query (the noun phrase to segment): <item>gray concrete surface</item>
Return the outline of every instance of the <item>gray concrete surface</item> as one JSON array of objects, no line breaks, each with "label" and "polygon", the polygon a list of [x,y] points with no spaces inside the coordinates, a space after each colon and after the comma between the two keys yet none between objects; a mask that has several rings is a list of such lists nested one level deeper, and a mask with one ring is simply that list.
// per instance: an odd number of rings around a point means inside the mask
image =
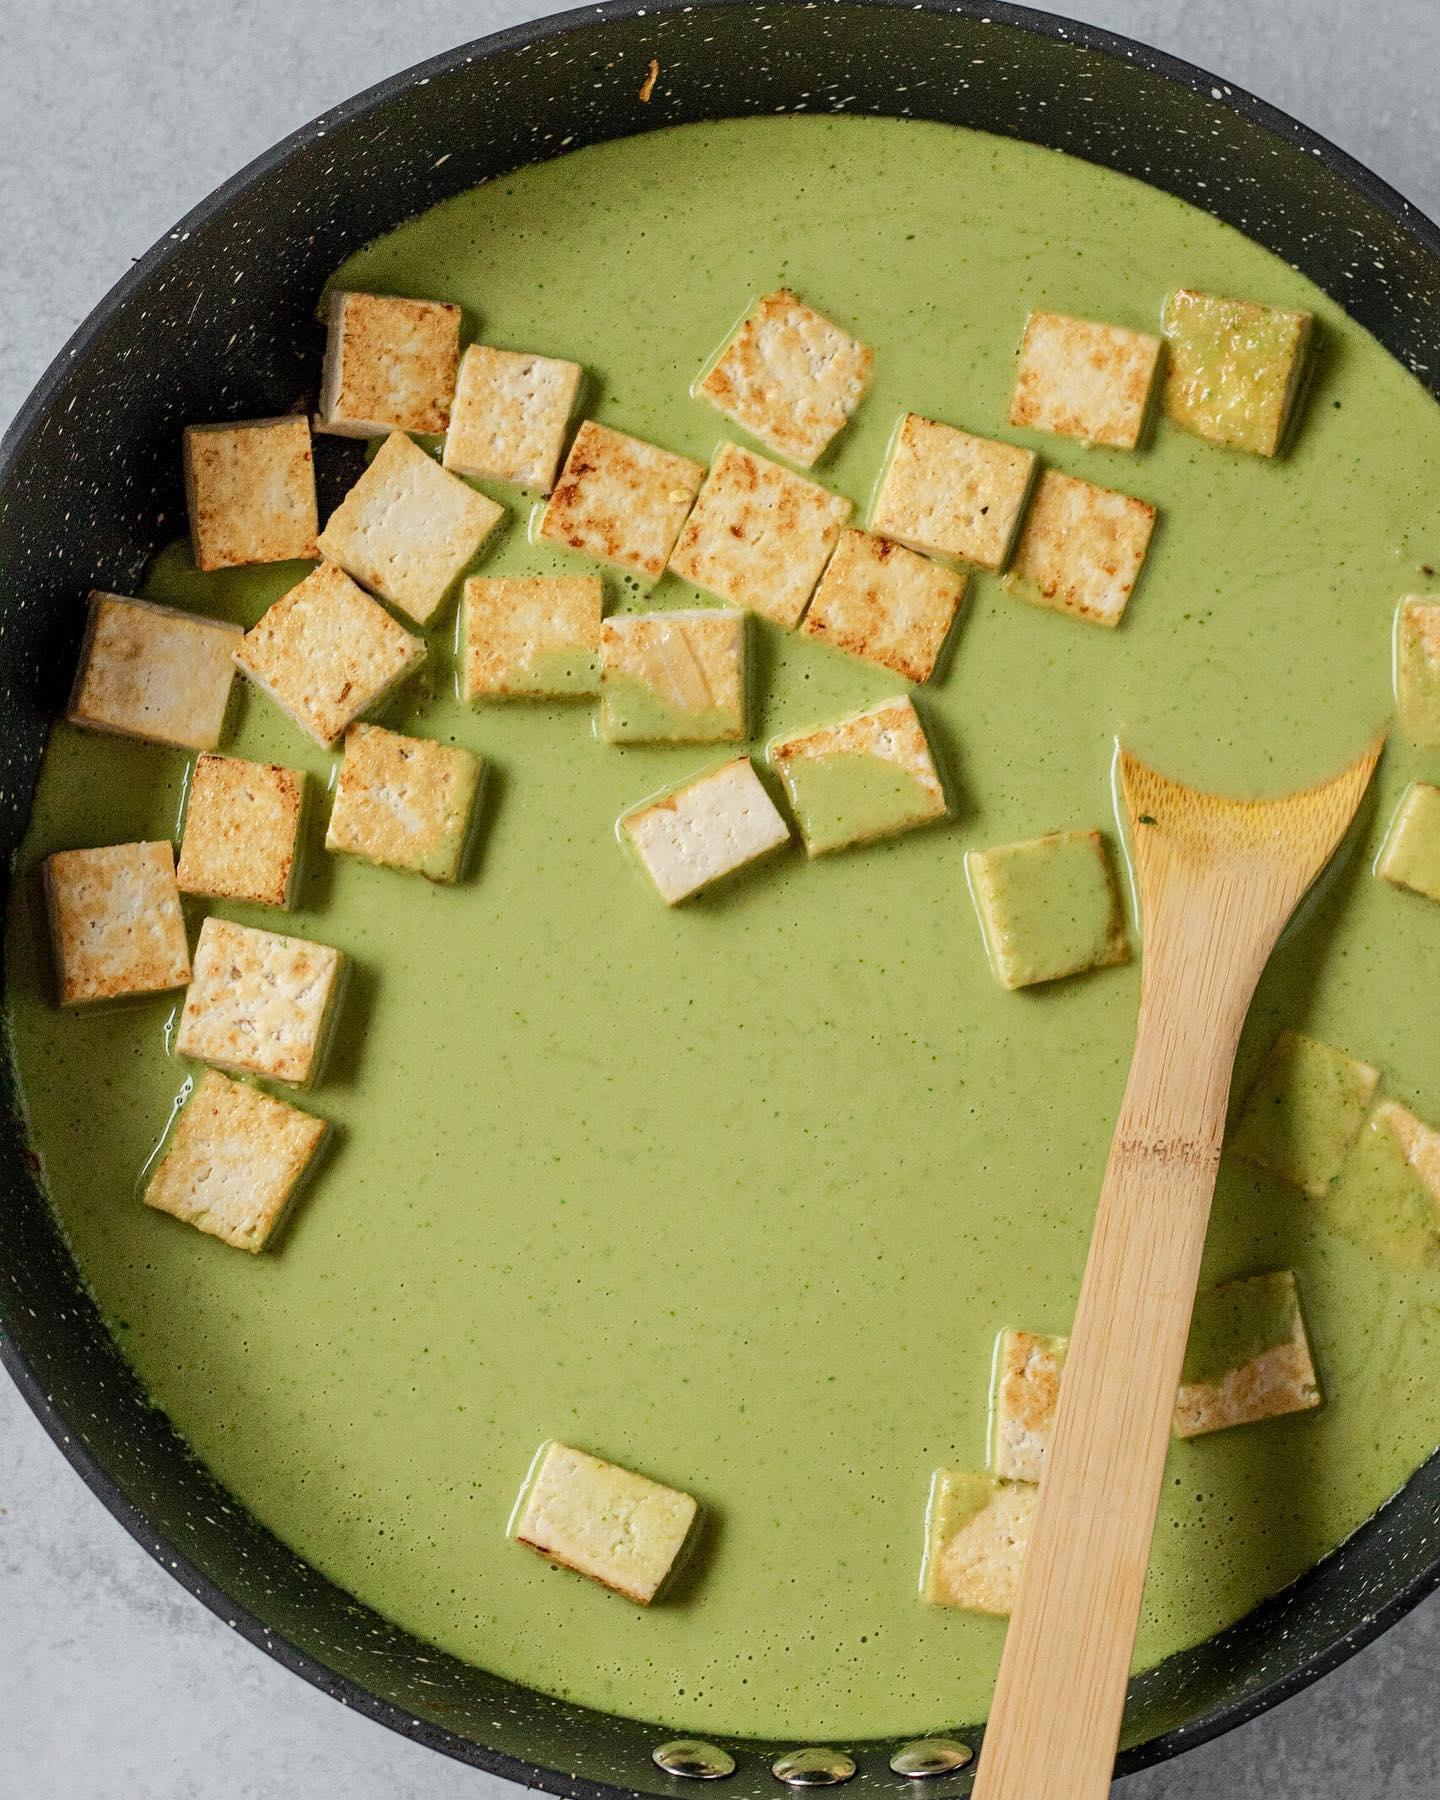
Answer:
[{"label": "gray concrete surface", "polygon": [[[0,10],[0,421],[8,419],[63,339],[135,257],[220,180],[293,127],[371,81],[464,39],[554,7],[518,0],[87,0],[7,0]],[[180,1591],[114,1523],[68,1469],[10,1387],[0,1378],[0,1798],[15,1800],[427,1800],[504,1793],[508,1786],[441,1760],[326,1700],[245,1644]],[[1073,0],[1061,10],[1167,47],[1278,103],[1353,151],[1434,215],[1440,212],[1440,115],[1432,98],[1440,12],[1434,0],[1208,0]],[[1435,1795],[1440,1755],[1440,1597],[1341,1670],[1260,1722],[1124,1786],[1125,1800],[1416,1800]]]}]

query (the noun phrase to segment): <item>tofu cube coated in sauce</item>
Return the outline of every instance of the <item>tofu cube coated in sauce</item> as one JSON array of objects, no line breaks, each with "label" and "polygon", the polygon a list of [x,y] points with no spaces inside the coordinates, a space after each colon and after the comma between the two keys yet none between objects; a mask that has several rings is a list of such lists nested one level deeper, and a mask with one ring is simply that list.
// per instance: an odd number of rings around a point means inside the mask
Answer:
[{"label": "tofu cube coated in sauce", "polygon": [[1316,1199],[1324,1194],[1357,1137],[1380,1079],[1378,1069],[1343,1051],[1297,1032],[1285,1031],[1276,1038],[1247,1091],[1227,1137],[1227,1148],[1236,1156],[1270,1172]]},{"label": "tofu cube coated in sauce", "polygon": [[1195,1305],[1175,1414],[1174,1434],[1183,1439],[1316,1407],[1322,1402],[1292,1271],[1284,1270],[1228,1282],[1200,1293]]},{"label": "tofu cube coated in sauce", "polygon": [[1005,1481],[994,1475],[939,1469],[933,1479],[927,1517],[926,1550],[922,1571],[921,1594],[926,1603],[1006,1617],[1012,1609],[1033,1521],[1037,1489],[1029,1484]]},{"label": "tofu cube coated in sauce", "polygon": [[1166,416],[1182,429],[1215,443],[1272,458],[1282,449],[1307,369],[1315,323],[1311,314],[1181,288],[1166,298],[1161,325],[1168,352],[1162,387],[1162,403]]},{"label": "tofu cube coated in sauce", "polygon": [[903,832],[942,818],[948,812],[944,791],[920,718],[908,696],[900,695],[808,732],[777,738],[767,747],[767,758],[781,779],[810,858]]},{"label": "tofu cube coated in sauce", "polygon": [[650,1605],[678,1561],[698,1518],[699,1506],[694,1497],[562,1443],[544,1445],[526,1483],[511,1529],[516,1542],[595,1581],[639,1605]]},{"label": "tofu cube coated in sauce", "polygon": [[697,608],[662,612],[617,615],[603,620],[600,636],[600,737],[607,742],[692,743],[736,741],[746,736],[746,617],[737,609]]},{"label": "tofu cube coated in sauce", "polygon": [[436,882],[455,882],[461,871],[482,774],[481,758],[465,748],[407,736],[378,726],[357,724],[348,729],[325,842],[327,850],[352,855],[372,863],[421,874]]},{"label": "tofu cube coated in sauce", "polygon": [[1017,989],[1129,961],[1130,949],[1124,911],[1106,843],[1099,832],[1071,830],[968,854],[965,866],[993,973],[1004,988]]},{"label": "tofu cube coated in sauce", "polygon": [[467,701],[498,699],[558,699],[599,693],[599,652],[604,597],[602,579],[597,576],[475,577],[466,581],[462,596],[460,645],[462,692]]}]

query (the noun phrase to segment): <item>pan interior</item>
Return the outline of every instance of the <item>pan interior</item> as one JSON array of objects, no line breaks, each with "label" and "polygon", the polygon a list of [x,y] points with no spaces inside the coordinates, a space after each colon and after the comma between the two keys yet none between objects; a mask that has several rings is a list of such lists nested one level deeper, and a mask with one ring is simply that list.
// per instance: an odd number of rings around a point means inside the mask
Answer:
[{"label": "pan interior", "polygon": [[[458,299],[481,341],[575,358],[591,370],[590,412],[703,461],[728,432],[687,389],[752,295],[785,282],[877,346],[873,391],[820,477],[864,507],[901,409],[1003,437],[1015,341],[1032,305],[1153,329],[1162,295],[1179,283],[1315,310],[1324,346],[1294,455],[1269,465],[1163,430],[1138,457],[1035,439],[1047,464],[1154,500],[1162,522],[1130,619],[1115,635],[1023,607],[976,577],[951,663],[920,702],[950,779],[956,818],[937,830],[810,866],[795,857],[693,909],[663,915],[613,842],[618,812],[710,760],[703,751],[616,749],[595,742],[584,707],[461,708],[447,629],[432,633],[429,671],[387,721],[479,749],[495,766],[479,866],[454,892],[315,854],[290,929],[343,946],[357,965],[337,1054],[312,1103],[340,1126],[339,1146],[278,1253],[246,1259],[141,1208],[135,1186],[188,1069],[166,1053],[167,1002],[80,1019],[50,1009],[35,863],[52,849],[173,834],[186,766],[179,754],[57,731],[48,754],[9,921],[9,1014],[36,1151],[77,1261],[132,1364],[199,1455],[258,1517],[328,1576],[423,1639],[538,1689],[679,1730],[880,1737],[983,1716],[1001,1636],[997,1622],[920,1606],[914,1594],[930,1470],[983,1463],[991,1345],[1001,1326],[1065,1329],[1125,1066],[1137,992],[1133,968],[1019,996],[992,985],[965,888],[963,852],[1065,826],[1110,826],[1109,762],[1115,734],[1180,777],[1254,792],[1315,778],[1351,754],[1389,707],[1389,620],[1399,593],[1420,585],[1440,456],[1440,418],[1426,393],[1294,270],[1212,219],[1138,183],[1038,148],[953,128],[892,120],[793,119],[696,126],[592,148],[493,182],[382,239],[340,271],[345,285]],[[1206,1259],[1209,1278],[1295,1267],[1328,1398],[1323,1412],[1174,1448],[1139,1647],[1146,1666],[1222,1628],[1301,1573],[1369,1516],[1440,1440],[1440,1289],[1424,1272],[1395,1272],[1337,1238],[1295,1194],[1226,1164]],[[1439,1117],[1432,996],[1414,974],[1435,965],[1440,921],[1370,879],[1368,860],[1414,761],[1401,746],[1387,760],[1367,834],[1266,977],[1241,1056],[1242,1082],[1276,1029],[1295,1025],[1381,1065],[1397,1096]],[[713,1520],[689,1581],[648,1615],[509,1546],[504,1525],[533,1449],[549,1435],[572,1439],[700,1494]],[[757,742],[887,696],[898,680],[767,628],[757,633]],[[199,578],[175,550],[151,571],[150,593],[250,623],[299,569]],[[330,775],[332,762],[251,693],[225,749]],[[523,500],[486,572],[541,573],[561,565],[527,539]],[[612,606],[702,603],[671,577],[647,599],[615,581]]]}]

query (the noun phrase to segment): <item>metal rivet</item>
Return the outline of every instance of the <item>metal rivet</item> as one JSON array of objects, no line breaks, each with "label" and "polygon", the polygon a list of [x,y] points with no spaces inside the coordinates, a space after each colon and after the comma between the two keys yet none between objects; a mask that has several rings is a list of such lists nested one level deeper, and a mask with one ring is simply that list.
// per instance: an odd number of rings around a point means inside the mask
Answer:
[{"label": "metal rivet", "polygon": [[663,1772],[675,1778],[697,1780],[717,1780],[733,1775],[736,1766],[734,1757],[721,1747],[699,1740],[684,1738],[661,1743],[652,1753],[652,1760]]},{"label": "metal rivet", "polygon": [[941,1738],[930,1738],[902,1744],[891,1757],[889,1766],[894,1773],[913,1779],[949,1774],[965,1766],[973,1759],[973,1750],[965,1744]]},{"label": "metal rivet", "polygon": [[846,1782],[855,1775],[857,1764],[846,1752],[824,1747],[809,1747],[791,1752],[777,1759],[772,1766],[773,1775],[788,1786],[797,1787],[836,1785]]}]

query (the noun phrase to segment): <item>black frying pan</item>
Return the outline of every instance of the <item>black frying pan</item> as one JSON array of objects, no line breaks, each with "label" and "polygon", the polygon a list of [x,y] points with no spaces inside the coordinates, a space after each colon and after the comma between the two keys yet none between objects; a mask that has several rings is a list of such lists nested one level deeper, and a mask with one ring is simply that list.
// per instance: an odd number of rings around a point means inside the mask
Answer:
[{"label": "black frying pan", "polygon": [[[251,165],[170,232],[105,299],[48,371],[0,446],[0,720],[0,841],[6,867],[23,833],[47,727],[70,686],[88,586],[125,590],[182,523],[179,434],[187,419],[280,413],[313,392],[321,347],[312,305],[324,279],[352,248],[437,201],[555,150],[680,122],[780,110],[825,93],[849,111],[891,113],[901,89],[919,115],[1040,141],[1143,178],[1211,211],[1298,266],[1435,391],[1440,367],[1440,231],[1365,169],[1282,114],[1188,65],[1117,37],[1009,6],[947,0],[620,0],[522,26],[436,59],[327,114]],[[0,1059],[0,1355],[41,1422],[112,1513],[201,1600],[282,1663],[369,1716],[468,1763],[558,1794],[685,1793],[650,1760],[666,1731],[554,1701],[446,1657],[359,1605],[284,1547],[219,1488],[143,1394],[88,1298],[32,1175],[7,1060]],[[1248,1719],[1335,1666],[1440,1584],[1440,1453],[1368,1525],[1303,1580],[1215,1639],[1174,1657],[1132,1684],[1122,1771],[1162,1759]],[[736,1741],[727,1795],[776,1796],[769,1762],[788,1745]],[[860,1771],[849,1792],[914,1792],[889,1771],[890,1743],[853,1745]],[[663,72],[648,105],[637,97],[652,56]],[[968,1775],[925,1783],[927,1794],[966,1792]],[[932,1721],[973,1741],[964,1721]]]}]

